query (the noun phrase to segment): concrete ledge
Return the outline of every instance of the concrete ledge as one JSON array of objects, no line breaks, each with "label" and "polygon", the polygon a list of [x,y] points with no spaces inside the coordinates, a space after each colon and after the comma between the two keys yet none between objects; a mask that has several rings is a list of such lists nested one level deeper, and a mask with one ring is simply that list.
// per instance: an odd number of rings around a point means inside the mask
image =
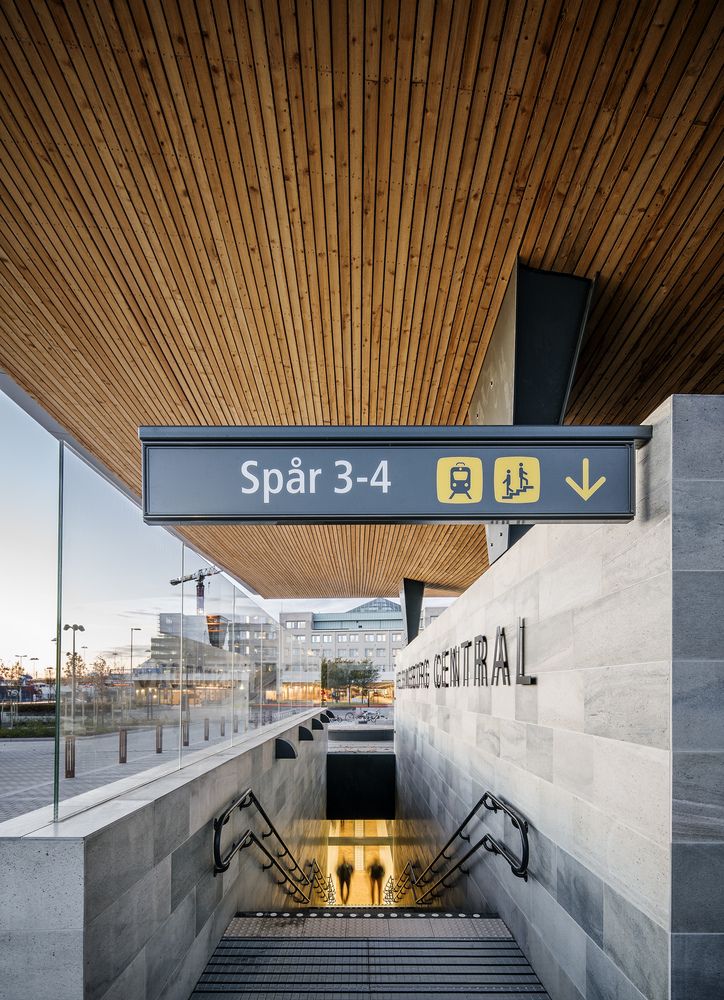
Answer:
[{"label": "concrete ledge", "polygon": [[136,796],[130,795],[146,787],[150,798],[155,797],[158,779],[170,778],[170,787],[180,787],[191,777],[198,776],[217,766],[220,758],[231,758],[247,752],[265,743],[272,737],[280,736],[293,728],[319,715],[321,709],[315,708],[300,713],[246,734],[232,745],[194,751],[183,756],[181,765],[169,762],[80,794],[60,803],[58,824],[54,823],[53,806],[48,805],[13,818],[0,824],[0,838],[27,836],[44,830],[52,826],[62,827],[72,817],[89,812],[101,804]]},{"label": "concrete ledge", "polygon": [[[301,864],[315,856],[322,869],[326,867],[325,814],[327,738],[322,731],[311,741],[299,741],[299,725],[319,714],[314,708],[252,733],[232,747],[195,753],[182,768],[170,772],[166,766],[76,797],[71,814],[53,824],[52,809],[45,808],[0,825],[0,940],[3,950],[3,975],[0,979],[0,1000],[114,1000],[121,997],[136,1000],[185,1000],[235,911],[251,906],[284,907],[289,899],[249,853],[235,857],[228,872],[215,878],[212,855],[213,819],[250,784]],[[296,761],[274,761],[275,739],[286,738],[298,751]],[[231,818],[229,836],[239,835],[239,825],[263,826],[252,809]]]}]

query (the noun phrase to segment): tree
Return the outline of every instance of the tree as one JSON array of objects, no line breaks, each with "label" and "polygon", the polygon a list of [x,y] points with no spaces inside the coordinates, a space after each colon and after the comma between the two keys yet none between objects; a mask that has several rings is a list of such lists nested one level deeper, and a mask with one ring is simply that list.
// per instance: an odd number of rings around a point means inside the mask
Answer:
[{"label": "tree", "polygon": [[324,658],[321,664],[321,681],[323,689],[338,692],[346,689],[350,700],[351,677],[353,669],[356,665],[354,661],[337,658],[331,660]]},{"label": "tree", "polygon": [[351,674],[351,679],[350,684],[360,689],[367,700],[368,706],[370,701],[370,692],[380,678],[380,668],[374,665],[370,660],[366,659],[354,664]]},{"label": "tree", "polygon": [[85,676],[86,670],[86,665],[81,654],[77,653],[73,654],[69,652],[66,655],[66,661],[63,675],[66,680],[74,680],[79,681]]},{"label": "tree", "polygon": [[10,667],[5,667],[5,680],[9,688],[18,688],[18,702],[20,699],[20,690],[23,674],[22,666],[19,660]]},{"label": "tree", "polygon": [[100,703],[101,719],[102,723],[105,719],[105,715],[107,703],[108,688],[108,684],[111,674],[111,670],[105,658],[99,655],[93,662],[91,671],[89,676],[89,680],[94,690],[94,697],[96,704]]},{"label": "tree", "polygon": [[98,656],[92,665],[92,670],[90,674],[91,683],[98,689],[105,688],[111,675],[111,669],[104,657]]}]

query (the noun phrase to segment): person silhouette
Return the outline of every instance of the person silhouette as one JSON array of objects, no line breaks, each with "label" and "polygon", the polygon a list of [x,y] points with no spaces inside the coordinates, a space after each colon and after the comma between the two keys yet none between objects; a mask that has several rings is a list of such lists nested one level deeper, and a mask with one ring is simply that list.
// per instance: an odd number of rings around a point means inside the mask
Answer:
[{"label": "person silhouette", "polygon": [[529,482],[528,477],[523,465],[523,462],[519,462],[519,492],[525,492],[529,487]]},{"label": "person silhouette", "polygon": [[511,473],[510,469],[506,469],[506,475],[503,481],[503,485],[505,486],[505,497],[506,499],[510,498],[514,495],[511,486],[512,481],[511,477]]},{"label": "person silhouette", "polygon": [[377,905],[382,905],[382,880],[385,874],[385,870],[377,856],[367,869],[370,875],[371,897],[372,905],[375,905],[375,896],[377,899]]},{"label": "person silhouette", "polygon": [[349,896],[351,884],[351,879],[353,872],[353,868],[343,855],[342,861],[336,871],[340,885],[340,900],[342,905],[346,905]]}]

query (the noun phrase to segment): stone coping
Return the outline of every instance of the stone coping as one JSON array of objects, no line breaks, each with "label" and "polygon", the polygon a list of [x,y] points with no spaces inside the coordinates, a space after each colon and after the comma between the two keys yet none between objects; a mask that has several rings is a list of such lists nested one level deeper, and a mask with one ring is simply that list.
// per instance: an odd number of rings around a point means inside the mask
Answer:
[{"label": "stone coping", "polygon": [[[198,750],[183,756],[181,767],[170,762],[149,769],[78,795],[61,803],[61,815],[56,823],[53,817],[53,805],[48,805],[0,823],[0,838],[81,839],[90,836],[143,806],[148,802],[213,770],[222,762],[242,755],[276,738],[296,730],[299,725],[319,715],[324,710],[318,707],[303,711],[249,733],[232,745]],[[73,807],[64,814],[63,806]]]}]

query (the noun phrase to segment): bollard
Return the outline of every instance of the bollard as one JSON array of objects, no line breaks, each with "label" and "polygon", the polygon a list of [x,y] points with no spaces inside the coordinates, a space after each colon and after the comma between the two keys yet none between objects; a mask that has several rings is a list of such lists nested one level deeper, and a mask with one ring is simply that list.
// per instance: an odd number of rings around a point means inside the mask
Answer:
[{"label": "bollard", "polygon": [[239,721],[238,716],[234,716],[233,719],[233,733],[238,733],[239,731]]},{"label": "bollard", "polygon": [[159,723],[156,726],[156,753],[160,755],[163,751],[163,725]]},{"label": "bollard", "polygon": [[127,763],[127,728],[119,728],[119,764],[123,764]]},{"label": "bollard", "polygon": [[220,719],[220,737],[225,737],[225,718]]},{"label": "bollard", "polygon": [[75,735],[70,735],[65,737],[65,778],[75,778]]},{"label": "bollard", "polygon": [[182,745],[188,748],[189,744],[189,720],[182,720]]},{"label": "bollard", "polygon": [[208,741],[210,737],[209,732],[209,719],[205,717],[204,722],[204,741]]}]

